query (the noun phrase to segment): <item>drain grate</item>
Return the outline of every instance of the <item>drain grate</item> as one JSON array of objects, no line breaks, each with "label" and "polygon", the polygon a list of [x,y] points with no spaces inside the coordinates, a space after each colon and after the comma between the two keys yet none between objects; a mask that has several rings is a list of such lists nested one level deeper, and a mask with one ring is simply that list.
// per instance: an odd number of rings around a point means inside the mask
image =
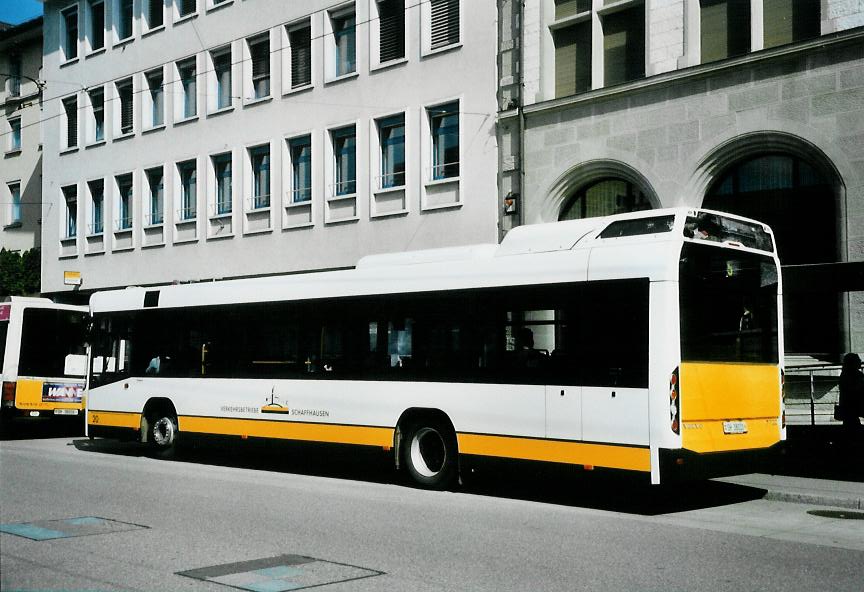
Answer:
[{"label": "drain grate", "polygon": [[146,526],[128,523],[102,518],[90,516],[74,518],[20,523],[0,524],[0,532],[6,533],[38,541],[96,535],[141,529],[146,529]]},{"label": "drain grate", "polygon": [[383,575],[385,572],[298,555],[282,555],[269,558],[219,565],[180,572],[177,575],[220,584],[251,592],[281,592],[297,590]]},{"label": "drain grate", "polygon": [[837,519],[841,519],[864,520],[864,513],[842,510],[812,510],[807,512],[808,514],[820,517]]}]

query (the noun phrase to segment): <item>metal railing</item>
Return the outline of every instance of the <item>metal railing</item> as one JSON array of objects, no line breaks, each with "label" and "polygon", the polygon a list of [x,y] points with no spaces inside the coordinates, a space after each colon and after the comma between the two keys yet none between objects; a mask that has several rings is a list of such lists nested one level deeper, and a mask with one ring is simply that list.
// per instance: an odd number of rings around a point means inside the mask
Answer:
[{"label": "metal railing", "polygon": [[839,423],[834,418],[834,407],[839,401],[839,381],[841,366],[828,364],[809,364],[800,366],[786,366],[785,377],[785,392],[787,425],[834,425]]}]

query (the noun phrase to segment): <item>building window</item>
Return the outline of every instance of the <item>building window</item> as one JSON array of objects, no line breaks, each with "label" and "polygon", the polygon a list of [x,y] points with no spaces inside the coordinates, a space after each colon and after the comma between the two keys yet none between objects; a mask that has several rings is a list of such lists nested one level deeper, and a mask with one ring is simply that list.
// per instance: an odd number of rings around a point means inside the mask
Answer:
[{"label": "building window", "polygon": [[78,144],[78,118],[77,97],[70,97],[63,100],[63,104],[65,115],[66,127],[65,125],[66,137],[65,148],[75,148]]},{"label": "building window", "polygon": [[459,176],[459,105],[457,101],[447,104],[427,109],[432,143],[431,180],[442,180]]},{"label": "building window", "polygon": [[145,74],[145,78],[148,89],[149,117],[149,127],[157,127],[164,125],[164,91],[163,84],[164,76],[161,68]]},{"label": "building window", "polygon": [[215,110],[225,109],[232,105],[232,66],[231,49],[229,45],[228,47],[210,52],[213,67],[215,87]]},{"label": "building window", "polygon": [[750,0],[700,0],[700,28],[701,62],[706,63],[744,54],[750,51]]},{"label": "building window", "polygon": [[92,134],[90,138],[90,142],[98,142],[104,140],[104,90],[101,88],[91,90],[88,94],[91,106],[92,120]]},{"label": "building window", "polygon": [[148,169],[145,174],[148,185],[149,197],[148,225],[159,225],[163,223],[164,217],[164,182],[163,167],[156,168]]},{"label": "building window", "polygon": [[353,8],[348,12],[341,12],[330,15],[330,21],[333,33],[333,55],[335,71],[335,78],[356,72],[356,22],[355,13]]},{"label": "building window", "polygon": [[561,97],[585,92],[591,89],[591,21],[586,21],[552,31],[555,50],[555,97]]},{"label": "building window", "polygon": [[61,12],[62,21],[61,22],[62,48],[65,60],[71,60],[77,58],[78,44],[78,11],[77,5],[67,8]]},{"label": "building window", "polygon": [[105,39],[105,14],[104,1],[100,0],[96,1],[91,0],[88,4],[89,8],[88,35],[90,51],[95,51],[103,48]]},{"label": "building window", "polygon": [[232,213],[233,209],[232,205],[232,157],[231,152],[217,155],[211,157],[214,174],[215,188],[215,215],[226,215]]},{"label": "building window", "polygon": [[391,61],[403,59],[405,55],[405,0],[377,0],[373,3],[373,9],[377,11],[377,27],[379,39],[378,48],[378,63],[385,63]]},{"label": "building window", "polygon": [[291,203],[301,203],[311,200],[312,194],[312,173],[311,136],[306,136],[295,138],[288,141],[291,166],[291,180],[292,184]]},{"label": "building window", "polygon": [[604,216],[651,209],[650,202],[641,190],[629,182],[622,179],[609,178],[599,180],[585,186],[575,193],[565,204],[560,213],[559,220],[568,220]]},{"label": "building window", "polygon": [[118,195],[118,209],[117,207],[118,216],[116,222],[116,228],[121,231],[131,229],[133,222],[132,214],[133,194],[133,184],[132,173],[116,176],[115,178]]},{"label": "building window", "polygon": [[821,32],[821,13],[820,0],[763,0],[764,47],[769,48],[805,40],[819,36]]},{"label": "building window", "polygon": [[163,26],[164,22],[164,0],[144,0],[145,7],[144,13],[146,24],[148,30],[153,30]]},{"label": "building window", "polygon": [[66,208],[65,238],[73,238],[77,236],[77,185],[70,185],[62,188],[62,192]]},{"label": "building window", "polygon": [[180,203],[179,218],[181,221],[194,220],[197,214],[197,164],[195,160],[189,160],[177,164],[178,175],[180,182]]},{"label": "building window", "polygon": [[177,63],[178,77],[179,77],[182,90],[182,99],[180,102],[180,109],[179,114],[181,119],[190,118],[197,116],[197,70],[195,57]]},{"label": "building window", "polygon": [[377,121],[381,154],[380,188],[389,188],[405,186],[405,118],[403,114],[382,119]]},{"label": "building window", "polygon": [[251,76],[252,96],[255,100],[270,96],[270,51],[269,34],[247,40],[251,67]]},{"label": "building window", "polygon": [[119,102],[119,127],[121,135],[131,134],[134,130],[134,108],[133,103],[134,99],[132,79],[130,78],[116,83],[116,89]]},{"label": "building window", "polygon": [[181,18],[191,15],[197,12],[197,0],[176,0],[175,5],[178,11],[178,17]]},{"label": "building window", "polygon": [[292,89],[308,86],[311,82],[311,28],[307,21],[305,25],[294,28],[288,31],[288,35],[290,54],[290,84]]},{"label": "building window", "polygon": [[555,12],[554,16],[555,20],[559,20],[579,15],[591,11],[591,0],[555,0]]},{"label": "building window", "polygon": [[644,6],[640,6],[603,16],[604,66],[604,86],[610,86],[645,77],[645,23]]},{"label": "building window", "polygon": [[133,34],[133,0],[115,0],[114,8],[115,10],[115,25],[118,41],[122,41],[131,38]]},{"label": "building window", "polygon": [[355,126],[352,126],[332,131],[331,136],[334,155],[334,185],[332,195],[337,196],[350,195],[356,193],[356,133]]},{"label": "building window", "polygon": [[9,224],[20,224],[22,220],[21,201],[20,183],[12,183],[8,185],[11,198],[10,205],[10,213]]},{"label": "building window", "polygon": [[91,217],[89,233],[93,235],[103,234],[104,209],[103,207],[104,201],[104,181],[101,179],[88,182],[88,186],[91,202]]},{"label": "building window", "polygon": [[21,135],[21,117],[16,118],[12,118],[8,120],[10,128],[10,137],[8,150],[11,152],[20,151],[22,146]]},{"label": "building window", "polygon": [[21,54],[12,54],[9,58],[9,95],[15,97],[20,96],[21,90],[21,83],[23,67],[22,58]]},{"label": "building window", "polygon": [[430,20],[430,49],[435,50],[459,43],[460,39],[460,11],[459,0],[430,0],[430,7],[431,11]]},{"label": "building window", "polygon": [[251,192],[252,197],[251,202],[252,209],[258,209],[270,207],[270,148],[269,144],[248,149],[251,167],[251,179],[252,183]]}]

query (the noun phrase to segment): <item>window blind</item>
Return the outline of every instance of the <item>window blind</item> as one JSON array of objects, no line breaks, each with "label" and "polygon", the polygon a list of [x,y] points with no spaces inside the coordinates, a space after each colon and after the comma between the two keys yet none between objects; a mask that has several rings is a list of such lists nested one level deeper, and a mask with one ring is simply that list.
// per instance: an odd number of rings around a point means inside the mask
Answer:
[{"label": "window blind", "polygon": [[460,32],[459,25],[459,0],[431,0],[431,49],[435,49],[460,42],[459,41]]}]

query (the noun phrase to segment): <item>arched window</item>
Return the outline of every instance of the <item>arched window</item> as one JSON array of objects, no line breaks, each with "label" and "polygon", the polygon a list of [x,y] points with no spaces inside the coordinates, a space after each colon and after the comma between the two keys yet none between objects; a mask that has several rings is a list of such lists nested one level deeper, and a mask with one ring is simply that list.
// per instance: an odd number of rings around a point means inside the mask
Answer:
[{"label": "arched window", "polygon": [[705,195],[702,207],[749,217],[767,223],[774,232],[786,286],[784,293],[784,329],[786,353],[833,357],[842,350],[841,332],[842,318],[839,294],[800,287],[807,282],[796,279],[796,274],[810,264],[837,262],[839,250],[836,190],[829,177],[805,159],[786,153],[764,153],[738,161],[719,174]]},{"label": "arched window", "polygon": [[803,159],[787,154],[775,153],[756,156],[738,162],[721,174],[711,186],[704,199],[703,207],[732,213],[756,219],[771,226],[775,234],[781,261],[784,265],[835,262],[838,256],[837,219],[833,185],[812,165]]},{"label": "arched window", "polygon": [[651,203],[641,190],[632,183],[622,179],[612,178],[605,178],[586,185],[580,189],[564,203],[558,220],[569,220],[611,215],[642,210],[651,209]]}]

